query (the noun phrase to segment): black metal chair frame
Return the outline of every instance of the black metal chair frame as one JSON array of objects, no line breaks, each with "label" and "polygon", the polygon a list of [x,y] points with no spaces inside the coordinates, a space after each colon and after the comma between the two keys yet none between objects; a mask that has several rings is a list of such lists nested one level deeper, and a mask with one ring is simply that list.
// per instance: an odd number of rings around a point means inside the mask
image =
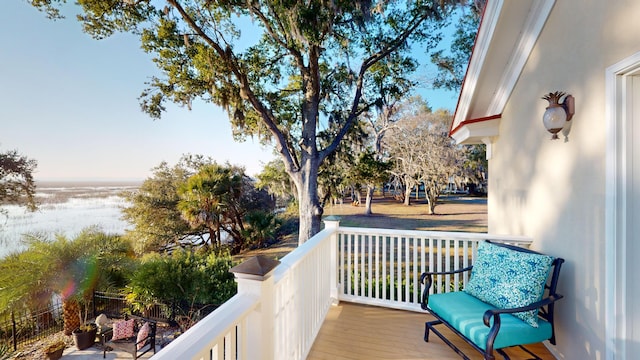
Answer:
[{"label": "black metal chair frame", "polygon": [[[133,318],[136,322],[136,330],[134,336],[131,338],[120,340],[110,340],[111,336],[113,336],[113,328],[110,329],[100,334],[101,339],[101,343],[103,346],[103,358],[106,358],[106,354],[108,347],[115,348],[129,352],[135,360],[153,349],[154,355],[156,352],[156,343],[157,323],[153,320],[132,315],[126,315],[124,319]],[[143,339],[137,342],[137,333],[139,332],[140,328],[145,322],[148,322],[150,326],[149,334]],[[150,347],[143,352],[139,352],[137,348],[138,344],[144,344]]]},{"label": "black metal chair frame", "polygon": [[[424,341],[428,343],[429,333],[430,329],[451,348],[465,360],[470,360],[457,346],[450,341],[439,331],[434,326],[443,324],[463,339],[476,350],[483,354],[485,360],[494,360],[494,343],[501,326],[500,314],[508,314],[539,309],[539,316],[549,322],[552,327],[552,335],[549,340],[551,344],[556,345],[555,335],[554,318],[554,312],[555,302],[564,297],[556,292],[560,270],[565,259],[559,258],[555,258],[552,263],[552,269],[550,273],[550,279],[545,286],[545,296],[539,301],[524,307],[505,309],[499,309],[487,310],[483,316],[483,322],[487,327],[491,327],[486,345],[485,350],[482,349],[466,337],[454,327],[428,308],[428,303],[429,291],[433,283],[432,275],[447,275],[466,272],[472,270],[473,266],[451,271],[441,272],[426,272],[421,275],[420,282],[424,285],[421,306],[423,310],[428,310],[437,320],[426,322],[425,327]],[[535,251],[511,245],[491,242],[492,244],[514,250],[528,253],[541,254]],[[534,359],[539,360],[540,358],[522,345],[517,345],[522,349],[534,357]],[[501,349],[495,349],[504,359],[509,359],[508,355]],[[491,326],[490,321],[493,317],[493,325]]]}]

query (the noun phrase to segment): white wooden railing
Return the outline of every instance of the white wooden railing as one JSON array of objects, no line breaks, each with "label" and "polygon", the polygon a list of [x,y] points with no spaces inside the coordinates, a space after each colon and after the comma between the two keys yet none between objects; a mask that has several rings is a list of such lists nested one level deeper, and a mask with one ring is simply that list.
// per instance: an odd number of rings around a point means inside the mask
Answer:
[{"label": "white wooden railing", "polygon": [[335,264],[336,232],[337,224],[328,226],[324,230],[283,258],[275,273],[275,321],[274,325],[275,343],[275,355],[272,359],[305,359],[332,303],[337,297],[336,267],[331,264]]},{"label": "white wooden railing", "polygon": [[[451,270],[472,265],[478,242],[485,240],[528,246],[532,240],[522,237],[509,237],[475,233],[438,232],[339,227],[338,221],[325,221],[325,229],[284,257],[275,269],[259,275],[235,272],[239,293],[233,297],[154,356],[157,360],[192,359],[267,359],[305,359],[332,303],[347,301],[415,311],[419,311],[421,288],[419,277],[422,272]],[[466,284],[467,276],[451,275],[436,278],[432,291],[446,292]]]},{"label": "white wooden railing", "polygon": [[[466,267],[472,264],[476,254],[477,245],[480,241],[487,240],[523,246],[529,246],[531,239],[523,237],[489,235],[481,233],[440,232],[430,231],[409,231],[401,230],[340,227],[338,233],[338,250],[339,300],[421,312],[420,299],[422,292],[422,286],[419,281],[420,275],[426,271],[449,271]],[[447,292],[460,289],[468,282],[468,273],[435,277],[431,292]]]}]

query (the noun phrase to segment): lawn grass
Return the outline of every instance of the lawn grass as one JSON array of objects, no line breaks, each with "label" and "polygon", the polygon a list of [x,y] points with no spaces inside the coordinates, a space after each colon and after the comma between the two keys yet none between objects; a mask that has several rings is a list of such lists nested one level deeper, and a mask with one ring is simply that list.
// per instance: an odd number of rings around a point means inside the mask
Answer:
[{"label": "lawn grass", "polygon": [[[384,197],[376,194],[372,203],[372,215],[364,215],[365,205],[354,206],[347,202],[337,205],[330,205],[325,208],[323,217],[334,216],[340,220],[340,226],[395,229],[468,232],[487,232],[487,199],[476,197],[441,197],[441,203],[437,206],[435,215],[428,215],[428,207],[424,199],[412,200],[412,205],[408,206],[390,196]],[[267,248],[253,250],[234,256],[234,260],[239,261],[257,255],[263,255],[278,259],[283,257],[297,246],[297,239],[294,235],[288,237]]]},{"label": "lawn grass", "polygon": [[472,197],[441,197],[441,202],[435,209],[436,215],[428,215],[428,206],[423,198],[418,200],[412,199],[411,206],[406,206],[391,197],[375,196],[372,202],[372,215],[364,215],[365,205],[354,206],[350,204],[335,205],[326,207],[324,216],[337,216],[340,220],[340,226],[417,230],[478,232],[487,232],[487,203],[486,198]]}]

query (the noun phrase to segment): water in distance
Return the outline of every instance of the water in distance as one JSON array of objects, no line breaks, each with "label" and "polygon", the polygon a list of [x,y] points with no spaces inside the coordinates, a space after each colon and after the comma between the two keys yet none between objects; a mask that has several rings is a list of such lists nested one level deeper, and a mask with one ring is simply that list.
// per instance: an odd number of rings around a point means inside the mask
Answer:
[{"label": "water in distance", "polygon": [[87,227],[94,226],[107,233],[121,234],[132,226],[122,219],[121,209],[129,204],[120,194],[124,191],[133,191],[139,187],[140,182],[88,182],[42,182],[37,184],[36,199],[38,203],[38,211],[29,213],[25,208],[14,205],[4,205],[0,207],[6,211],[6,216],[0,213],[0,259],[12,251],[21,249],[21,240],[24,234],[45,234],[52,239],[57,233],[72,238]]}]

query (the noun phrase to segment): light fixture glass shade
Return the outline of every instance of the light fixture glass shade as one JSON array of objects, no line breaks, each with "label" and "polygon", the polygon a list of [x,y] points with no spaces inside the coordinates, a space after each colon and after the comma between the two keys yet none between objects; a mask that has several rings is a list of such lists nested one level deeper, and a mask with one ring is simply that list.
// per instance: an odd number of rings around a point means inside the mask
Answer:
[{"label": "light fixture glass shade", "polygon": [[553,134],[552,139],[558,139],[557,133],[561,131],[565,125],[567,117],[566,113],[564,109],[561,105],[553,104],[547,107],[543,117],[543,122],[545,127],[549,132]]}]

